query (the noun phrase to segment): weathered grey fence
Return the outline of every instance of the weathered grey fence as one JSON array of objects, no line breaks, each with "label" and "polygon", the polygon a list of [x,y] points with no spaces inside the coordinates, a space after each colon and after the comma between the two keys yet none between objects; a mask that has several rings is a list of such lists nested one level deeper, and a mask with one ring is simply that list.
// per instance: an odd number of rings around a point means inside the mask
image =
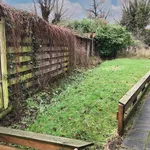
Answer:
[{"label": "weathered grey fence", "polygon": [[89,38],[85,37],[83,37],[76,35],[75,38],[75,65],[80,66],[86,66],[90,63],[89,62],[90,57],[94,56],[95,52],[95,43],[94,39]]}]

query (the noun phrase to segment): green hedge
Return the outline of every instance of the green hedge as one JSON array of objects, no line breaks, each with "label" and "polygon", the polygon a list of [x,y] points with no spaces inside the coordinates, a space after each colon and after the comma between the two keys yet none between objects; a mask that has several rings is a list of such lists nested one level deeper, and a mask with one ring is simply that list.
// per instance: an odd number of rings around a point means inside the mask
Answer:
[{"label": "green hedge", "polygon": [[145,30],[144,40],[145,44],[149,45],[150,47],[150,30],[146,29],[148,30]]},{"label": "green hedge", "polygon": [[99,54],[102,58],[115,58],[117,54],[118,51],[122,50],[122,48],[125,48],[133,43],[132,37],[130,33],[128,32],[127,32],[126,28],[123,27],[119,25],[112,25],[109,24],[101,26],[96,30],[96,38],[95,36],[97,46],[97,50]]},{"label": "green hedge", "polygon": [[133,41],[132,39],[133,39],[130,33],[130,32],[127,31],[126,28],[121,26],[122,25],[118,25],[106,24],[108,23],[104,20],[100,19],[95,20],[89,19],[85,19],[77,21],[69,22],[68,22],[66,26],[73,30],[74,30],[80,33],[96,33],[95,40],[96,38],[96,49],[98,53],[101,58],[115,58],[117,54],[117,52],[121,50],[121,49],[131,45]]},{"label": "green hedge", "polygon": [[104,19],[83,19],[81,20],[77,20],[69,22],[67,22],[64,24],[61,25],[65,26],[69,27],[68,28],[78,32],[82,34],[83,33],[95,33],[98,27],[107,23],[106,22]]}]

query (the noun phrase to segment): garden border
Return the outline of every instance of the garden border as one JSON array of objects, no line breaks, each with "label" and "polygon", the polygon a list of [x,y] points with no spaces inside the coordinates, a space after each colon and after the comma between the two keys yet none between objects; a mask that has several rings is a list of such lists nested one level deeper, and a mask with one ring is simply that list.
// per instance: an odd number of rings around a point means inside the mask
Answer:
[{"label": "garden border", "polygon": [[[43,134],[36,133],[23,131],[19,130],[12,129],[1,127],[0,128],[0,142],[5,142],[8,144],[15,144],[28,147],[37,149],[42,150],[50,150],[48,149],[55,150],[61,150],[59,149],[68,150],[78,150],[94,145],[94,143],[92,142],[87,142],[79,140],[72,139],[61,137],[54,136]],[[7,146],[5,147],[4,145],[0,145],[0,149],[4,149],[4,146],[6,150],[10,149],[11,148]]]},{"label": "garden border", "polygon": [[129,91],[120,99],[118,109],[117,115],[118,123],[118,133],[121,137],[123,135],[125,126],[126,126],[129,120],[132,115],[132,112],[136,109],[138,104],[142,97],[144,95],[150,84],[150,70],[146,75],[141,78]]}]

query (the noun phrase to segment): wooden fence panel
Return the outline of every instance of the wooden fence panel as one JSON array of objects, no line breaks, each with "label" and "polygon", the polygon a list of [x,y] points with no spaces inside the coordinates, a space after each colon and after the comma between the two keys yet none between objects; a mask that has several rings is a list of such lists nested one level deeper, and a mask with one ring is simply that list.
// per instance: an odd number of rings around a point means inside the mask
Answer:
[{"label": "wooden fence panel", "polygon": [[[66,73],[69,69],[70,57],[70,52],[68,47],[64,45],[60,46],[51,44],[52,45],[46,46],[50,43],[46,43],[42,45],[35,51],[33,50],[31,37],[29,38],[25,37],[20,44],[20,45],[17,49],[10,44],[12,42],[10,36],[12,35],[7,35],[7,39],[9,42],[9,44],[7,44],[7,57],[8,61],[7,65],[8,69],[8,81],[9,87],[10,97],[16,93],[18,92],[14,90],[18,85],[18,88],[23,85],[26,89],[28,88],[39,84],[43,82],[43,83],[61,74],[62,74]],[[25,93],[28,90],[24,90]],[[26,46],[23,45],[28,45]]]},{"label": "wooden fence panel", "polygon": [[[31,27],[27,28],[28,34],[23,31],[18,31],[8,24],[9,20],[6,24],[3,19],[0,24],[1,44],[1,48],[3,51],[1,54],[0,68],[2,71],[2,76],[0,76],[0,92],[2,96],[0,98],[0,109],[4,108],[8,108],[9,101],[12,102],[16,101],[18,99],[25,99],[21,96],[27,95],[32,92],[39,90],[55,78],[65,74],[74,68],[75,64],[77,63],[76,58],[80,56],[80,50],[84,52],[85,55],[81,52],[85,57],[86,63],[87,63],[91,53],[91,48],[93,47],[93,43],[91,39],[81,37],[73,35],[70,31],[61,29],[51,26],[50,33],[49,31],[50,36],[46,35],[45,37],[39,35],[34,32],[38,32]],[[75,50],[79,52],[77,56],[75,53]],[[82,57],[80,59],[82,62]],[[45,30],[44,28],[41,30]]]}]

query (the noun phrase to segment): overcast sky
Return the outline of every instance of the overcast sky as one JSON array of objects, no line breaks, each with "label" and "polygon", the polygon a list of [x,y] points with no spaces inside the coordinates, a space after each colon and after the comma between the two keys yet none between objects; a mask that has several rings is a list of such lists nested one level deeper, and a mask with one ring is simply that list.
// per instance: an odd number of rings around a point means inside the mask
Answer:
[{"label": "overcast sky", "polygon": [[[91,0],[65,0],[65,7],[69,10],[67,11],[67,15],[69,18],[71,14],[73,20],[74,19],[81,19],[87,16],[86,15],[85,9],[86,7],[87,9],[90,4]],[[122,9],[121,1],[124,1],[122,0],[105,0],[106,2],[105,7],[110,10],[111,15],[110,20],[110,22],[114,22],[115,20],[119,20],[121,16],[121,7]],[[33,11],[34,9],[32,2],[32,0],[4,0],[6,3],[20,9],[28,10],[29,11]],[[40,15],[40,10],[38,6],[37,7],[37,8]]]}]

